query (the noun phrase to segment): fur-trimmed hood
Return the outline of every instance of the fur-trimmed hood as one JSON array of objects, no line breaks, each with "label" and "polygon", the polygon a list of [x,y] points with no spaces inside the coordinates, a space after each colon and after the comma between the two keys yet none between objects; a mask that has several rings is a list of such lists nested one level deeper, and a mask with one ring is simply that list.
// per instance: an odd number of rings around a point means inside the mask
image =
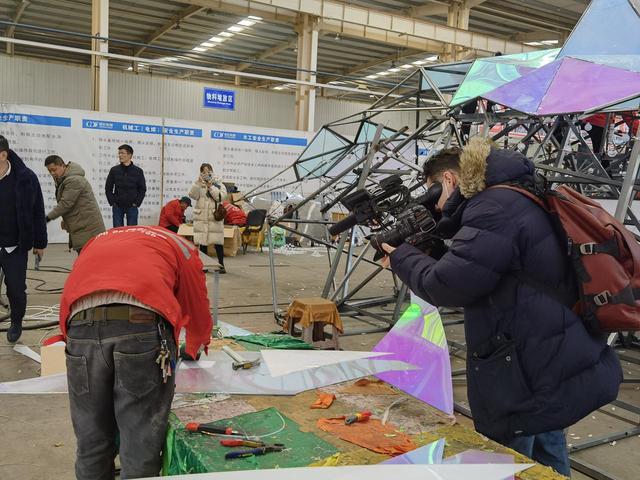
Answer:
[{"label": "fur-trimmed hood", "polygon": [[474,137],[464,148],[460,158],[460,167],[459,184],[462,195],[466,198],[470,198],[493,185],[516,182],[521,183],[528,183],[533,181],[534,171],[534,164],[521,153],[509,150],[498,149],[494,143],[487,139],[478,137]]}]

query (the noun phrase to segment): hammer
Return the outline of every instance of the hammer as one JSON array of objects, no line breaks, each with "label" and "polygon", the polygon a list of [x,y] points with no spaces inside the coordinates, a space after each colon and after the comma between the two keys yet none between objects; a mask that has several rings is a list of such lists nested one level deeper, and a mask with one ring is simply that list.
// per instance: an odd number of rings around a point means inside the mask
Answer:
[{"label": "hammer", "polygon": [[244,369],[249,369],[260,364],[260,359],[248,360],[244,358],[237,352],[225,345],[221,349],[230,356],[234,361],[232,365],[233,370]]}]

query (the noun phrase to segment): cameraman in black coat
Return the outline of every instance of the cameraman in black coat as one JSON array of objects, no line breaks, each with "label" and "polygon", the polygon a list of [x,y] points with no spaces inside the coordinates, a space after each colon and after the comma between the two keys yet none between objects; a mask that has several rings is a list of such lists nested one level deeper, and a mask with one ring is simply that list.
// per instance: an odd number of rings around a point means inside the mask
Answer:
[{"label": "cameraman in black coat", "polygon": [[105,187],[107,199],[113,210],[113,228],[124,226],[124,217],[127,216],[127,226],[138,225],[138,210],[145,196],[146,190],[146,184],[143,170],[132,163],[133,149],[130,145],[124,144],[118,148],[119,165],[112,167],[107,178]]}]

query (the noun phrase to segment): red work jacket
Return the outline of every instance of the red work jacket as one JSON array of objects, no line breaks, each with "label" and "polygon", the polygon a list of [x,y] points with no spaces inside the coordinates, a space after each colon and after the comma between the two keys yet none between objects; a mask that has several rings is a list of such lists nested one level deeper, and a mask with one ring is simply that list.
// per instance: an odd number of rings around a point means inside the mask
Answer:
[{"label": "red work jacket", "polygon": [[185,220],[184,212],[181,207],[179,199],[174,199],[166,204],[162,209],[160,214],[159,223],[160,226],[166,228],[172,225],[179,227]]},{"label": "red work jacket", "polygon": [[194,358],[199,348],[209,344],[212,328],[212,323],[202,263],[195,245],[164,228],[149,226],[115,228],[98,235],[87,243],[78,257],[66,282],[60,304],[60,328],[66,339],[66,328],[72,304],[82,297],[101,291],[116,291],[128,294],[158,312],[173,325],[174,335],[177,343],[182,328],[186,328],[186,352]]}]

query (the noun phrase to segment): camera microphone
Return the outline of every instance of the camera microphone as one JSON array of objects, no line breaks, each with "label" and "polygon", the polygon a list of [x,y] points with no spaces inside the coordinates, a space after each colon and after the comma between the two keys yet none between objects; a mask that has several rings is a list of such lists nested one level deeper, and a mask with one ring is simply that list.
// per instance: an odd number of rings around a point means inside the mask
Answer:
[{"label": "camera microphone", "polygon": [[328,229],[330,234],[334,236],[342,233],[357,225],[357,218],[355,214],[351,213],[345,218],[341,220],[333,225]]}]

